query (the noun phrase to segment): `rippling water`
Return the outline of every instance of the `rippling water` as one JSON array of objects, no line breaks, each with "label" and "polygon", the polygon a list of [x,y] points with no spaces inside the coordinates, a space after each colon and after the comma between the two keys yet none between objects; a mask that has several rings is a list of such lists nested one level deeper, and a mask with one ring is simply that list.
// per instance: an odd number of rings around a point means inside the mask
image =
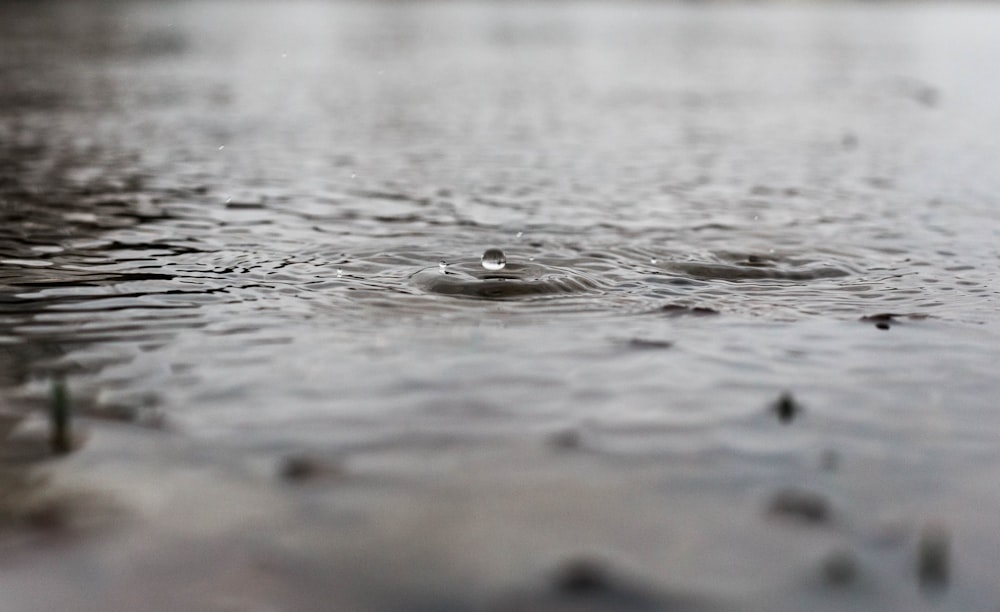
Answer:
[{"label": "rippling water", "polygon": [[[368,449],[542,438],[554,431],[579,431],[588,449],[616,457],[724,457],[735,462],[722,476],[745,477],[835,451],[855,465],[881,465],[887,482],[910,482],[915,505],[966,496],[967,474],[998,465],[998,289],[1000,80],[988,77],[1000,50],[1000,13],[988,5],[731,6],[636,3],[287,3],[196,3],[6,3],[0,27],[0,379],[11,401],[43,397],[52,375],[66,375],[80,403],[94,413],[160,418],[184,433],[257,448],[311,447],[342,454]],[[766,407],[787,389],[807,407],[794,427],[779,426]],[[509,265],[496,275],[481,268],[480,257],[490,247],[503,249]],[[901,315],[890,320],[860,320],[883,312]],[[869,495],[885,483],[873,475]]]}]

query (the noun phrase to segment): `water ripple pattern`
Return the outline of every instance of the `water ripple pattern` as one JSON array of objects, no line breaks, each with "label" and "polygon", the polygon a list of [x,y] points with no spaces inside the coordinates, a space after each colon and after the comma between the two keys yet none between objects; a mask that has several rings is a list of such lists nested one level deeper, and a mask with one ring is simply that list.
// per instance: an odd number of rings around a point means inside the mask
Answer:
[{"label": "water ripple pattern", "polygon": [[[879,409],[882,386],[919,406],[921,422],[948,421],[932,436],[955,431],[971,448],[993,439],[973,424],[986,408],[981,390],[995,388],[989,363],[995,363],[999,213],[997,84],[972,70],[979,50],[998,46],[980,24],[997,22],[989,12],[890,8],[858,14],[842,7],[720,7],[725,17],[693,6],[533,3],[489,7],[473,3],[289,3],[277,12],[264,4],[214,0],[202,3],[112,3],[81,12],[68,4],[5,3],[0,29],[0,384],[17,398],[38,399],[52,376],[69,375],[81,400],[95,406],[156,407],[188,431],[237,439],[310,440],[345,446],[416,436],[518,435],[557,426],[589,426],[605,452],[705,452],[720,448],[754,457],[806,452],[810,440],[780,438],[753,416],[778,389],[791,385],[808,395],[843,444],[874,455],[911,432]],[[928,372],[948,373],[961,409],[944,418],[942,397],[910,384]],[[508,263],[500,270],[485,270],[479,261],[486,248],[502,248]],[[861,316],[898,314],[882,321],[889,334]],[[941,370],[929,355],[950,357]]]}]

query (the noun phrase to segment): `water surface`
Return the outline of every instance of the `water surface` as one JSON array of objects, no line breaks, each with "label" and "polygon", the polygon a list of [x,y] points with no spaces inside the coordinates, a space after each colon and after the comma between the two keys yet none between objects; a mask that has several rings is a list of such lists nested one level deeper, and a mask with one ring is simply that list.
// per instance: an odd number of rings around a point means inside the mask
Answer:
[{"label": "water surface", "polygon": [[[579,488],[591,475],[603,484],[566,499],[630,497],[641,507],[654,506],[668,488],[684,488],[680,522],[715,533],[699,515],[722,498],[740,513],[734,533],[769,528],[760,501],[785,484],[817,489],[868,522],[883,516],[951,524],[958,567],[948,606],[996,605],[997,545],[978,508],[999,508],[987,479],[997,468],[998,230],[1000,81],[987,77],[1000,54],[1000,13],[988,5],[701,6],[645,3],[282,3],[6,3],[0,15],[0,382],[10,405],[29,407],[43,397],[53,376],[66,376],[84,413],[160,422],[188,437],[266,457],[302,448],[417,485],[424,496],[442,481],[485,501],[512,480],[548,473]],[[759,540],[734,553],[742,562],[717,568],[721,543],[663,557],[596,517],[592,547],[646,568],[695,566],[679,580],[699,592],[763,581],[750,570]],[[904,559],[881,584],[899,610],[927,605]],[[584,464],[512,459],[551,444],[552,436],[570,443]],[[805,406],[801,417],[783,425],[768,408],[786,390]],[[508,265],[499,273],[481,268],[485,249],[502,248]],[[551,545],[528,542],[512,558],[563,550],[559,537]],[[511,516],[497,510],[481,529],[488,541]],[[635,522],[652,531],[677,524],[643,514]],[[562,516],[549,507],[530,519],[544,525]],[[792,595],[758,605],[797,608]],[[831,455],[841,459],[832,474],[821,468]]]}]

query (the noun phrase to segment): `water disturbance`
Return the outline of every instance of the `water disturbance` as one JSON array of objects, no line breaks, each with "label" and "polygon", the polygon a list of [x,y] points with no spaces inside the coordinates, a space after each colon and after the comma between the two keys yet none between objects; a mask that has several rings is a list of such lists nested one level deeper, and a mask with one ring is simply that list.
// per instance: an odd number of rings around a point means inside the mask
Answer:
[{"label": "water disturbance", "polygon": [[507,262],[505,254],[500,249],[492,248],[486,250],[483,254],[481,260],[482,267],[488,271],[500,271],[506,266]]},{"label": "water disturbance", "polygon": [[[146,2],[80,3],[0,3],[0,447],[9,507],[0,505],[2,610],[231,609],[317,610],[546,610],[987,610],[998,606],[1000,425],[996,404],[1000,358],[1000,173],[1000,80],[985,77],[1000,55],[1000,12],[990,5],[929,3],[787,4],[559,2]],[[48,452],[50,415],[59,415],[62,456],[40,480],[16,467]]]}]

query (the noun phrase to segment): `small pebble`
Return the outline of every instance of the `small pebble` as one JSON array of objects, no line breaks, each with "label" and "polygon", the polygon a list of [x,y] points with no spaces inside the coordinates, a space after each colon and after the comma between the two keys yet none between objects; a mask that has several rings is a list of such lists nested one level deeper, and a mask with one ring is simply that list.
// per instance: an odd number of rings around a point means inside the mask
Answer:
[{"label": "small pebble", "polygon": [[667,349],[672,347],[673,343],[669,341],[661,340],[638,338],[633,338],[629,340],[628,344],[631,348],[642,349]]},{"label": "small pebble", "polygon": [[795,400],[791,393],[785,391],[772,405],[772,409],[781,423],[788,424],[801,414],[803,410],[801,405]]},{"label": "small pebble", "polygon": [[314,457],[303,455],[294,455],[283,458],[279,468],[279,475],[282,480],[293,482],[300,482],[326,476],[336,476],[342,473],[339,466]]},{"label": "small pebble", "polygon": [[681,304],[672,303],[666,304],[660,307],[660,312],[673,316],[693,315],[694,316],[709,316],[719,314],[719,311],[712,308],[701,306],[692,306]]},{"label": "small pebble", "polygon": [[812,524],[818,524],[828,522],[831,513],[828,501],[822,495],[799,489],[792,488],[780,491],[773,496],[767,512],[773,516],[793,519]]}]

